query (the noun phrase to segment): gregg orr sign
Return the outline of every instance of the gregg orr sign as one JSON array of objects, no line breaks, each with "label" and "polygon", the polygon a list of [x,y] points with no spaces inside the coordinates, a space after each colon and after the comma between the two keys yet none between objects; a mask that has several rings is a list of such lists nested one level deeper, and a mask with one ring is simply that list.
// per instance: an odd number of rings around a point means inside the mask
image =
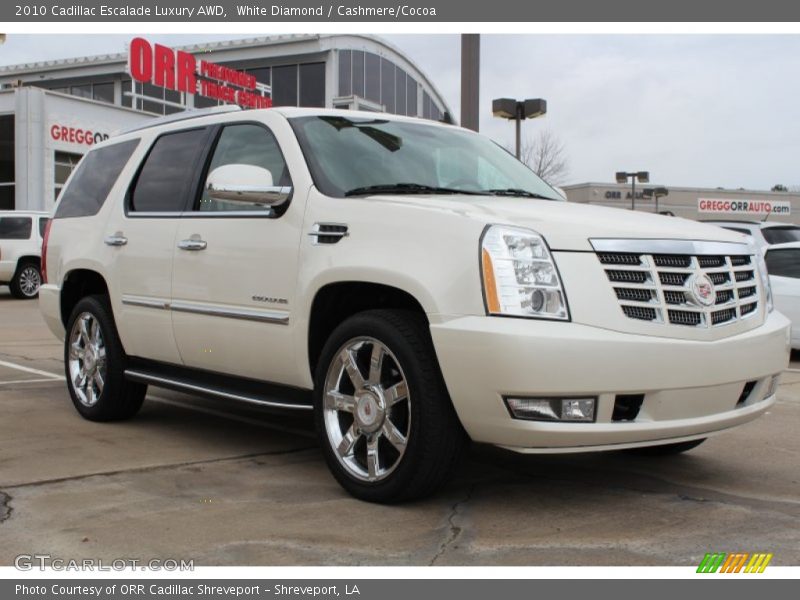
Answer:
[{"label": "gregg orr sign", "polygon": [[67,143],[91,146],[109,138],[109,134],[92,130],[93,129],[62,125],[55,122],[50,128],[50,136],[52,140]]},{"label": "gregg orr sign", "polygon": [[134,38],[130,44],[129,51],[128,70],[133,80],[180,92],[199,95],[248,108],[264,108],[272,106],[272,99],[262,94],[265,86],[259,86],[255,77],[247,73],[208,61],[196,59],[194,55],[185,51],[177,50],[158,44],[153,44],[142,38]]},{"label": "gregg orr sign", "polygon": [[779,200],[741,200],[719,199],[708,199],[700,198],[698,201],[698,212],[705,214],[741,214],[766,215],[774,214],[777,215],[791,215],[791,202]]}]

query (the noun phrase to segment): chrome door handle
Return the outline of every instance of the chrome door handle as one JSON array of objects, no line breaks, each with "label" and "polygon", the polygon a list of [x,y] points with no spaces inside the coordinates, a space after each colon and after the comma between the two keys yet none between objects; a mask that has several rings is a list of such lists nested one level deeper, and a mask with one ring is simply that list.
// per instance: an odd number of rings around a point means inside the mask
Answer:
[{"label": "chrome door handle", "polygon": [[106,236],[104,239],[104,243],[109,246],[123,246],[127,244],[128,240],[125,236],[118,232],[113,235]]},{"label": "chrome door handle", "polygon": [[178,243],[178,248],[189,251],[198,251],[206,249],[207,245],[206,241],[199,239],[190,239],[192,238],[183,240]]}]

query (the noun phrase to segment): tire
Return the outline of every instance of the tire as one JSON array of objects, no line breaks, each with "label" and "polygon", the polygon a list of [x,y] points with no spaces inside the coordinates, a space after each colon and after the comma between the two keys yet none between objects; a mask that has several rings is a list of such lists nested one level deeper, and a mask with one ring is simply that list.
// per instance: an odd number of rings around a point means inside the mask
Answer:
[{"label": "tire", "polygon": [[108,297],[95,295],[82,298],[74,308],[67,323],[64,347],[64,360],[67,386],[75,408],[85,419],[102,422],[127,419],[133,417],[141,407],[147,390],[147,385],[128,381],[124,377],[127,360],[114,321]]},{"label": "tire", "polygon": [[[391,504],[417,499],[431,494],[451,476],[468,441],[450,400],[438,364],[427,324],[422,316],[409,311],[391,310],[372,310],[352,316],[335,329],[322,350],[315,373],[314,412],[317,432],[328,466],[341,486],[355,497],[365,501]],[[382,353],[378,368],[372,368],[373,359]]]},{"label": "tire", "polygon": [[31,259],[20,263],[9,285],[12,296],[18,299],[34,299],[38,297],[41,283],[41,273],[39,265]]},{"label": "tire", "polygon": [[642,456],[649,456],[653,457],[662,456],[671,456],[686,452],[695,448],[704,442],[706,438],[702,439],[669,444],[628,449],[626,452]]}]

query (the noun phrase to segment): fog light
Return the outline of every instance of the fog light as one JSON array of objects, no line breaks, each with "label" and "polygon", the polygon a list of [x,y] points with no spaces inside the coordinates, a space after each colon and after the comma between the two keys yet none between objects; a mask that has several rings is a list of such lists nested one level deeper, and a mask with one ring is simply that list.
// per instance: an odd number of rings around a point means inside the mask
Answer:
[{"label": "fog light", "polygon": [[518,419],[544,421],[594,422],[596,398],[515,398],[511,397],[505,399],[507,406],[512,417]]},{"label": "fog light", "polygon": [[562,420],[577,421],[594,421],[594,413],[595,399],[562,399],[561,403],[562,407],[561,416]]},{"label": "fog light", "polygon": [[763,399],[766,399],[776,394],[778,385],[779,383],[780,375],[773,375],[771,378]]}]

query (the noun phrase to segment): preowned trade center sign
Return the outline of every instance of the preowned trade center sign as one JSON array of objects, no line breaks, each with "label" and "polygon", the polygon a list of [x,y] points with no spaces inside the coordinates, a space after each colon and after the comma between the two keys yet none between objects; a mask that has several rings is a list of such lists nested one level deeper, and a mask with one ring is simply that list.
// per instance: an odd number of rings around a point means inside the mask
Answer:
[{"label": "preowned trade center sign", "polygon": [[698,198],[698,212],[701,214],[740,214],[766,216],[773,215],[782,215],[787,216],[791,214],[791,202],[779,200],[748,200],[712,199]]},{"label": "preowned trade center sign", "polygon": [[160,44],[153,44],[142,38],[134,38],[129,44],[128,70],[133,80],[184,93],[195,94],[248,108],[266,108],[272,106],[272,99],[264,94],[272,91],[268,86],[258,83],[253,75],[208,61],[196,59],[194,55],[186,51],[176,50]]}]

